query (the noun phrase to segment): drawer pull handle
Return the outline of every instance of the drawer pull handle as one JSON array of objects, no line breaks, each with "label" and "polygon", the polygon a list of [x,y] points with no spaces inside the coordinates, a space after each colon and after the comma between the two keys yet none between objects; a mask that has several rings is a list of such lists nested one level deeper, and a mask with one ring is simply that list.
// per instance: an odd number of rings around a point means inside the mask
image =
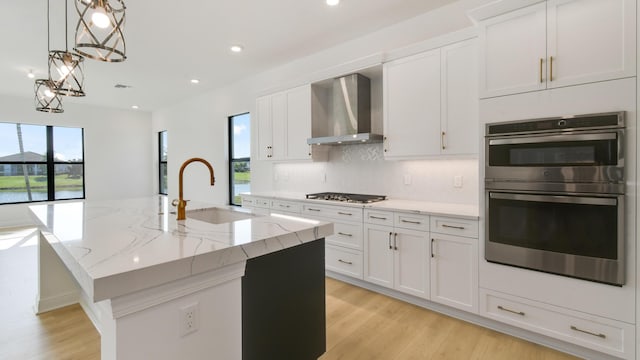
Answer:
[{"label": "drawer pull handle", "polygon": [[496,307],[500,310],[508,312],[519,315],[524,316],[525,316],[525,313],[521,311],[517,311],[506,308],[500,305],[499,305]]},{"label": "drawer pull handle", "polygon": [[414,224],[419,225],[422,223],[419,221],[414,221],[406,220],[402,219],[401,222],[406,223]]},{"label": "drawer pull handle", "polygon": [[373,219],[382,220],[387,220],[387,218],[383,217],[379,217],[371,215],[369,217]]},{"label": "drawer pull handle", "polygon": [[318,212],[322,211],[320,209],[308,208],[308,211],[313,211]]},{"label": "drawer pull handle", "polygon": [[455,226],[444,224],[440,225],[445,228],[450,228],[454,229],[463,230],[466,228],[462,226]]},{"label": "drawer pull handle", "polygon": [[595,333],[587,330],[583,330],[578,328],[575,326],[572,325],[570,326],[571,330],[572,330],[584,333],[590,335],[598,337],[604,339],[606,339],[606,335],[601,333]]},{"label": "drawer pull handle", "polygon": [[353,265],[353,263],[349,261],[341,260],[343,259],[338,259],[339,262],[342,263],[349,265]]},{"label": "drawer pull handle", "polygon": [[338,212],[339,215],[346,215],[350,216],[354,215],[352,213]]},{"label": "drawer pull handle", "polygon": [[348,233],[338,232],[339,235],[352,237],[353,235]]},{"label": "drawer pull handle", "polygon": [[285,205],[281,204],[278,206],[285,208],[290,208],[290,206],[289,205]]}]

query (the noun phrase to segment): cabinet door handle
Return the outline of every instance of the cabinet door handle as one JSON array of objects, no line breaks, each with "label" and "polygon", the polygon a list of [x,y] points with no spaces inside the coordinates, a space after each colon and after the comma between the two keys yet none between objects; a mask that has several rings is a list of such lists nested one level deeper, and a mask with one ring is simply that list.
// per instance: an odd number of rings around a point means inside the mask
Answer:
[{"label": "cabinet door handle", "polygon": [[406,223],[414,224],[419,225],[422,223],[419,221],[414,221],[406,220],[402,219],[401,222]]},{"label": "cabinet door handle", "polygon": [[394,250],[398,250],[397,243],[397,237],[398,233],[394,233]]},{"label": "cabinet door handle", "polygon": [[354,215],[352,213],[338,212],[339,215],[345,215],[350,216]]},{"label": "cabinet door handle", "polygon": [[392,232],[389,232],[388,243],[389,249],[392,250],[393,248],[391,244],[391,238],[393,234]]},{"label": "cabinet door handle", "polygon": [[434,240],[432,237],[430,247],[431,253],[431,257],[433,258],[435,257],[433,245],[434,245]]},{"label": "cabinet door handle", "polygon": [[571,325],[570,328],[572,330],[584,333],[590,335],[598,337],[604,339],[606,339],[606,335],[601,333],[596,333],[586,330],[580,329],[575,326]]},{"label": "cabinet door handle", "polygon": [[318,212],[322,211],[319,209],[309,208],[306,210],[311,211]]},{"label": "cabinet door handle", "polygon": [[338,232],[339,235],[351,237],[354,235],[348,233]]},{"label": "cabinet door handle", "polygon": [[445,136],[446,134],[443,130],[441,134],[441,138],[442,148],[443,150],[446,149],[445,142]]},{"label": "cabinet door handle", "polygon": [[540,83],[542,83],[544,82],[543,75],[543,63],[544,59],[542,58],[541,58],[539,60],[539,75]]},{"label": "cabinet door handle", "polygon": [[369,217],[373,219],[383,220],[387,220],[387,218],[383,217],[379,217],[371,215]]},{"label": "cabinet door handle", "polygon": [[342,263],[349,265],[352,265],[353,263],[349,261],[341,260],[343,259],[338,259],[339,262]]},{"label": "cabinet door handle", "polygon": [[388,147],[387,138],[386,135],[383,139],[383,144],[384,150],[382,151],[386,152],[388,151]]},{"label": "cabinet door handle", "polygon": [[525,313],[521,311],[517,311],[506,308],[500,305],[499,305],[496,307],[500,310],[508,312],[522,316],[525,316]]},{"label": "cabinet door handle", "polygon": [[463,230],[466,228],[462,226],[455,226],[444,224],[440,225],[445,228],[450,228],[454,229]]},{"label": "cabinet door handle", "polygon": [[550,82],[553,81],[553,56],[550,56],[549,65],[550,69],[549,80]]}]

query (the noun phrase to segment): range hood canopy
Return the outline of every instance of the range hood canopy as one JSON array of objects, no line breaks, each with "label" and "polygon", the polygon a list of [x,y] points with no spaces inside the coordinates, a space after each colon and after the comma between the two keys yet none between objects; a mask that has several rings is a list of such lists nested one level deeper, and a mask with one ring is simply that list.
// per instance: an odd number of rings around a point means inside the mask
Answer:
[{"label": "range hood canopy", "polygon": [[371,129],[371,87],[369,78],[356,73],[337,78],[333,80],[332,89],[332,115],[326,120],[328,121],[327,128],[330,135],[326,136],[309,138],[306,142],[310,145],[331,145],[354,144],[381,142],[384,139],[382,135],[370,133]]}]

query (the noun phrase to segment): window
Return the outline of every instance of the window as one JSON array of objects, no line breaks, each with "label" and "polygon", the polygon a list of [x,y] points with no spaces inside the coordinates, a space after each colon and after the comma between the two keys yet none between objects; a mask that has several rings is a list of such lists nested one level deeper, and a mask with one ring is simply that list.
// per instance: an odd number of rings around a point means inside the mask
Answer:
[{"label": "window", "polygon": [[239,194],[250,191],[250,114],[246,113],[229,117],[229,140],[230,168],[229,172],[230,176],[229,182],[230,196],[230,204],[235,205],[241,205],[241,200]]},{"label": "window", "polygon": [[73,128],[13,123],[0,123],[0,204],[61,200],[66,199],[81,199],[85,197],[84,177],[83,128]]},{"label": "window", "polygon": [[158,133],[159,153],[159,193],[166,195],[168,194],[167,186],[167,131],[162,131]]}]

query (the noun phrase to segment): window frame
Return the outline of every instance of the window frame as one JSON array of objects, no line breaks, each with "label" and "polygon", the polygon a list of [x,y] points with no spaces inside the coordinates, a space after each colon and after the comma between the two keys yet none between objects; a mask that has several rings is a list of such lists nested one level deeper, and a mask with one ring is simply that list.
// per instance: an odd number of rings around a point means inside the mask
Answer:
[{"label": "window frame", "polygon": [[[47,199],[41,200],[37,200],[10,202],[0,202],[0,206],[5,205],[25,204],[52,201],[79,200],[86,199],[85,155],[84,152],[84,127],[61,126],[21,123],[1,122],[7,124],[35,126],[41,126],[45,128],[46,153],[44,157],[45,161],[12,161],[0,162],[0,165],[44,165],[46,169],[47,185]],[[82,147],[82,161],[56,161],[54,150],[54,128],[65,128],[80,129],[81,133]],[[72,198],[56,199],[56,190],[55,181],[56,173],[55,171],[56,165],[82,165],[82,196]]]},{"label": "window frame", "polygon": [[229,175],[228,179],[229,189],[229,204],[233,206],[242,206],[242,203],[234,204],[234,164],[240,162],[245,162],[249,163],[249,168],[251,163],[251,156],[247,157],[239,158],[234,158],[234,118],[239,116],[246,115],[250,116],[250,112],[246,112],[228,116],[228,142],[229,166],[228,171]]},{"label": "window frame", "polygon": [[167,130],[163,130],[158,132],[158,189],[158,193],[161,195],[168,195],[168,178],[167,181],[166,188],[164,193],[162,192],[163,176],[163,164],[166,169],[168,174],[168,153],[167,156],[167,160],[162,160],[163,138],[163,134],[166,134],[168,140],[168,134]]}]

